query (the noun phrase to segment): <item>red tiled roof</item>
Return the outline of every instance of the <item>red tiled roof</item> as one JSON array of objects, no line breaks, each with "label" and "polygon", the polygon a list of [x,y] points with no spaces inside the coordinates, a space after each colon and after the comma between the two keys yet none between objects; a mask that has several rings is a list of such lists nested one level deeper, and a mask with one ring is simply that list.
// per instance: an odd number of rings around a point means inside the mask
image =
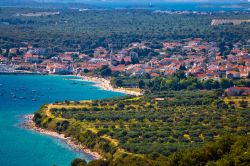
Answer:
[{"label": "red tiled roof", "polygon": [[156,73],[152,73],[151,75],[150,73],[150,76],[155,77],[159,77],[160,75]]}]

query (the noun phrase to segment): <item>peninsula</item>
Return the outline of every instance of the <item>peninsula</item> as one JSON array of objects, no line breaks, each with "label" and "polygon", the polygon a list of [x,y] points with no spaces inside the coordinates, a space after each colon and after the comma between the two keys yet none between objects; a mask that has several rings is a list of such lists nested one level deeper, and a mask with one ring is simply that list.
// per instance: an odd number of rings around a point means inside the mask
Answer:
[{"label": "peninsula", "polygon": [[[195,158],[192,157],[193,161],[189,161],[192,155],[192,151],[188,152],[183,149],[187,149],[199,148],[193,151],[207,151],[210,153],[221,149],[223,155],[212,154],[218,158],[213,162],[217,162],[231,155],[235,155],[236,158],[242,155],[231,154],[228,150],[223,149],[222,145],[218,146],[223,140],[232,151],[234,147],[235,142],[250,141],[247,132],[249,130],[247,118],[248,114],[248,107],[241,105],[234,107],[227,103],[230,98],[224,99],[218,96],[217,91],[182,91],[176,92],[166,91],[147,93],[143,96],[128,96],[115,99],[111,99],[87,101],[68,101],[45,105],[38,111],[34,115],[33,119],[36,126],[43,129],[41,130],[56,132],[77,141],[78,147],[84,146],[100,154],[102,158],[91,162],[88,164],[99,163],[115,165],[125,163],[129,165],[137,164],[142,165],[170,165],[179,154],[179,151],[183,151],[178,159],[183,162],[199,163],[203,153]],[[235,135],[246,131],[245,140]],[[208,149],[209,145],[205,144],[213,140],[219,141],[211,145],[213,149]],[[207,157],[202,163],[206,163],[212,160],[212,158]],[[225,133],[230,133],[233,135],[225,135]],[[242,151],[247,150],[243,147]]]}]

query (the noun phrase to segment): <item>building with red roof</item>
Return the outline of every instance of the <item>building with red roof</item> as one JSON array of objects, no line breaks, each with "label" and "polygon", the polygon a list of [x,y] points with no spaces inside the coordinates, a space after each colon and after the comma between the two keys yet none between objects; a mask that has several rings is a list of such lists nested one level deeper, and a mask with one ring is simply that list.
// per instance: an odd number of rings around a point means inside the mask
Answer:
[{"label": "building with red roof", "polygon": [[248,87],[241,87],[236,86],[226,89],[225,93],[226,93],[227,96],[249,96],[250,94],[250,88]]}]

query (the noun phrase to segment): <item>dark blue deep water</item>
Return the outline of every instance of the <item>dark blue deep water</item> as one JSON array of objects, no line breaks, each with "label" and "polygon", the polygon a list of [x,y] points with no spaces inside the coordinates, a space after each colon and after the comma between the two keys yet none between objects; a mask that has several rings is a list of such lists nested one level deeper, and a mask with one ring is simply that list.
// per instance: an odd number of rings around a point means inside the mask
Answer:
[{"label": "dark blue deep water", "polygon": [[26,114],[30,114],[38,110],[41,105],[57,101],[70,100],[83,100],[109,98],[123,95],[123,94],[107,91],[103,91],[91,85],[94,83],[67,80],[68,76],[48,76],[26,75],[0,75],[0,166],[50,166],[54,165],[62,166],[66,166],[70,165],[70,161],[76,157],[80,157],[90,161],[92,158],[86,154],[81,154],[72,150],[72,149],[58,139],[21,128],[20,124],[24,120],[20,117]]}]

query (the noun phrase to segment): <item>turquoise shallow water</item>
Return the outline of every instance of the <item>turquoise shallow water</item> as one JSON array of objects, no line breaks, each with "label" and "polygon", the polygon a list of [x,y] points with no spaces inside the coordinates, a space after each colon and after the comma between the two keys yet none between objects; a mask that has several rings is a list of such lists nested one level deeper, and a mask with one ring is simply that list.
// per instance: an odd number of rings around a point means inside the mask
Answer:
[{"label": "turquoise shallow water", "polygon": [[70,147],[59,140],[55,138],[37,133],[24,129],[18,126],[24,120],[20,117],[23,115],[32,113],[40,108],[40,106],[46,103],[65,100],[80,100],[99,99],[120,96],[124,94],[107,91],[104,91],[92,86],[92,83],[86,82],[78,82],[66,79],[68,76],[45,76],[23,75],[0,75],[0,166],[52,166],[50,165],[66,166],[70,165],[70,161],[78,156],[88,161],[92,160],[91,156],[73,151]]}]

